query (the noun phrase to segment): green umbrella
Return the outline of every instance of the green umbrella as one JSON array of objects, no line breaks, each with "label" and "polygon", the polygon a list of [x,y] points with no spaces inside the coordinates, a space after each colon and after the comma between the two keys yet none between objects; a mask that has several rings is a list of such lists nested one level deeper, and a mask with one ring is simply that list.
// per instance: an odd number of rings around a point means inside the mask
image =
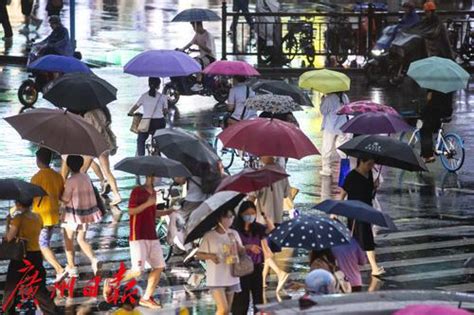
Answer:
[{"label": "green umbrella", "polygon": [[449,59],[438,57],[431,57],[423,59],[411,63],[407,74],[412,78],[422,87],[427,89],[434,90],[444,93],[447,93],[466,88],[470,77],[469,73],[464,70],[463,68],[453,61]]},{"label": "green umbrella", "polygon": [[351,81],[349,77],[343,73],[330,70],[325,69],[321,70],[315,70],[306,72],[301,75],[299,79],[299,87],[305,89],[312,89],[324,94],[327,94],[337,92],[347,91],[350,89],[350,85]]}]

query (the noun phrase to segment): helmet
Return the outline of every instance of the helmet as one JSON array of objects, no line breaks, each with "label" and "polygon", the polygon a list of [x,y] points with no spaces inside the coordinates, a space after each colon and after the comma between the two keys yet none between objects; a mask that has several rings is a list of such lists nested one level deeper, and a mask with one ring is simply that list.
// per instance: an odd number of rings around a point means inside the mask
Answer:
[{"label": "helmet", "polygon": [[55,24],[61,24],[61,20],[59,16],[55,15],[51,16],[50,16],[48,21],[50,22],[48,23]]},{"label": "helmet", "polygon": [[431,1],[426,1],[428,2],[425,2],[423,7],[424,9],[424,11],[435,11],[436,9],[436,5],[435,3]]}]

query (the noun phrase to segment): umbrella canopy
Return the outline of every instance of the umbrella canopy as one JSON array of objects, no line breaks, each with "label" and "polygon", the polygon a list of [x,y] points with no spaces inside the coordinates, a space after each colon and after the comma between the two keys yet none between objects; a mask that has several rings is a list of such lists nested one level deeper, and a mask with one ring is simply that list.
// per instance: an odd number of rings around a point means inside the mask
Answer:
[{"label": "umbrella canopy", "polygon": [[41,187],[27,182],[19,179],[8,178],[6,179],[0,179],[0,199],[7,200],[16,200],[27,203],[35,197],[47,196],[47,194]]},{"label": "umbrella canopy", "polygon": [[444,305],[430,305],[423,304],[419,305],[410,305],[392,314],[395,315],[472,315],[472,313],[468,311],[452,306]]},{"label": "umbrella canopy", "polygon": [[235,191],[243,193],[247,193],[259,190],[285,178],[290,176],[280,168],[276,167],[273,168],[267,167],[265,168],[255,170],[250,168],[244,169],[240,172],[231,176],[225,177],[215,191],[225,191],[223,190]]},{"label": "umbrella canopy", "polygon": [[158,146],[160,151],[169,158],[181,162],[194,176],[202,176],[207,173],[212,172],[217,166],[220,159],[209,144],[196,136],[178,128],[174,128],[172,129],[159,129],[154,135],[154,140]]},{"label": "umbrella canopy", "polygon": [[315,70],[306,72],[301,75],[299,79],[299,87],[306,89],[312,89],[324,94],[332,93],[337,92],[348,91],[350,88],[351,79],[348,76],[340,72],[324,69],[322,70]]},{"label": "umbrella canopy", "polygon": [[81,155],[85,155],[97,157],[110,148],[104,138],[95,128],[80,116],[63,110],[42,108],[30,110],[21,114],[4,118],[14,128],[15,128],[22,138],[43,146],[60,154]]},{"label": "umbrella canopy", "polygon": [[302,248],[309,250],[321,250],[344,244],[348,244],[351,240],[350,231],[341,223],[326,217],[318,216],[311,216],[301,215],[294,219],[285,221],[274,230],[273,230],[269,236],[270,240],[283,247]]},{"label": "umbrella canopy", "polygon": [[169,159],[156,156],[141,156],[137,157],[131,157],[125,158],[118,162],[114,167],[115,169],[137,175],[149,176],[166,177],[170,178],[175,177],[190,177],[191,173],[179,162]]},{"label": "umbrella canopy", "polygon": [[235,61],[219,60],[212,63],[206,67],[203,71],[203,73],[211,75],[236,76],[242,76],[246,77],[255,76],[260,76],[260,73],[251,65],[244,61]]},{"label": "umbrella canopy", "polygon": [[369,112],[354,117],[341,126],[340,130],[346,133],[363,134],[392,134],[404,131],[408,131],[413,129],[413,127],[407,124],[400,115],[397,115],[380,112]]},{"label": "umbrella canopy", "polygon": [[300,159],[309,155],[319,154],[319,152],[309,138],[296,126],[290,123],[275,119],[259,118],[241,121],[227,128],[218,135],[225,147],[238,149],[259,156],[273,156],[286,157]]},{"label": "umbrella canopy", "polygon": [[398,168],[410,171],[427,171],[426,165],[424,163],[408,144],[405,143],[387,136],[369,135],[362,135],[354,138],[340,146],[338,149],[350,156],[353,156],[359,158],[369,156],[373,158],[377,164]]},{"label": "umbrella canopy", "polygon": [[294,101],[290,96],[279,95],[267,94],[262,95],[258,95],[248,98],[245,103],[245,106],[249,109],[257,110],[274,113],[286,113],[294,111],[300,111],[302,110],[301,106]]},{"label": "umbrella canopy", "polygon": [[221,19],[216,13],[211,10],[207,9],[195,8],[190,8],[192,9],[187,9],[182,11],[175,16],[172,20],[171,22],[189,22],[210,21],[220,21]]},{"label": "umbrella canopy", "polygon": [[219,216],[222,211],[230,210],[234,210],[245,196],[245,195],[237,192],[229,191],[222,191],[216,193],[201,204],[199,207],[192,211],[187,224],[185,243],[188,243],[203,236],[207,232],[213,229],[217,225]]},{"label": "umbrella canopy", "polygon": [[54,104],[55,106],[64,108],[77,113],[104,107],[108,104],[116,99],[117,89],[106,81],[93,74],[77,73],[69,73],[62,76],[48,84],[44,90],[44,98]]},{"label": "umbrella canopy", "polygon": [[166,77],[187,76],[191,74],[199,72],[202,70],[200,64],[195,60],[185,53],[175,50],[149,50],[136,56],[127,63],[124,67],[124,72],[139,77]]},{"label": "umbrella canopy", "polygon": [[36,60],[28,66],[28,70],[32,70],[52,72],[72,73],[76,72],[85,73],[93,73],[88,66],[79,60],[73,57],[64,56],[58,55],[46,55]]},{"label": "umbrella canopy", "polygon": [[455,91],[466,88],[470,77],[470,74],[455,62],[449,59],[435,56],[415,61],[411,63],[408,70],[407,75],[412,78],[423,88],[434,90],[444,93],[454,92]]},{"label": "umbrella canopy", "polygon": [[302,106],[313,106],[311,100],[307,94],[299,88],[284,81],[278,80],[260,80],[252,84],[252,89],[258,94],[266,94],[285,95],[291,97],[293,101]]},{"label": "umbrella canopy", "polygon": [[343,115],[356,115],[369,112],[382,112],[390,114],[398,115],[398,113],[393,107],[376,103],[369,100],[361,100],[344,105],[336,114]]},{"label": "umbrella canopy", "polygon": [[395,230],[397,229],[391,218],[387,215],[382,212],[377,210],[371,206],[361,201],[357,200],[326,200],[313,207],[316,209],[325,212],[325,213],[339,215],[359,221],[369,223],[388,228],[391,230]]}]

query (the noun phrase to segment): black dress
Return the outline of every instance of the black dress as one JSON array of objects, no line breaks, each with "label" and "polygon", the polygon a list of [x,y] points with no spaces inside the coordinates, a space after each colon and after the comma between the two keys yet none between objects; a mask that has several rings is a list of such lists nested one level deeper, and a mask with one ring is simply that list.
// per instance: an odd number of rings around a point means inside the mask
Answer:
[{"label": "black dress", "polygon": [[[369,177],[367,178],[362,175],[354,169],[347,175],[342,188],[348,193],[348,200],[358,200],[370,205],[372,205],[374,186],[372,172],[369,173]],[[367,223],[356,221],[348,219],[348,229],[352,231],[353,229],[353,236],[358,242],[362,249],[366,251],[373,251],[375,248],[374,238],[371,226],[372,225]]]}]

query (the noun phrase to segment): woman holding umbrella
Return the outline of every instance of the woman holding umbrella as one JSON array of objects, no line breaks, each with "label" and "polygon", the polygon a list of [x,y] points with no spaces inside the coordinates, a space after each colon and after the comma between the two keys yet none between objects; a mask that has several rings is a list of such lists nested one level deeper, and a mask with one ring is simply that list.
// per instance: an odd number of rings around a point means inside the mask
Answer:
[{"label": "woman holding umbrella", "polygon": [[[378,186],[378,179],[374,183],[372,172],[375,162],[371,156],[368,155],[359,159],[357,167],[350,172],[345,179],[340,195],[340,199],[359,200],[371,206],[375,190]],[[377,265],[375,253],[375,247],[374,238],[371,226],[369,223],[362,222],[351,219],[348,219],[348,229],[352,232],[353,236],[358,242],[362,249],[366,251],[369,262],[371,266],[373,276],[379,276],[385,273],[384,268]]]}]

